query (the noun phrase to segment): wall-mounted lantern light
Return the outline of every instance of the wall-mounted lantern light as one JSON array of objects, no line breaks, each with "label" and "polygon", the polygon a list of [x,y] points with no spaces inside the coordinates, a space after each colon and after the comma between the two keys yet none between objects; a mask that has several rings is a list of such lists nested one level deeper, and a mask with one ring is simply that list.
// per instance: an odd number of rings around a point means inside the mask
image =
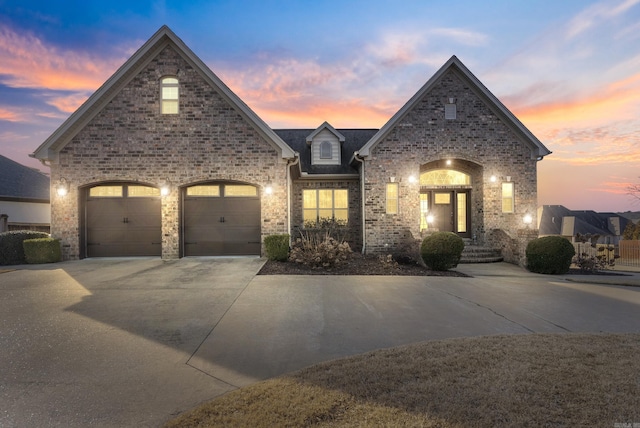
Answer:
[{"label": "wall-mounted lantern light", "polygon": [[497,180],[497,176],[495,175],[491,175],[490,180],[491,183],[495,183]]},{"label": "wall-mounted lantern light", "polygon": [[410,175],[408,179],[408,182],[411,184],[413,184],[417,182],[417,180],[415,176],[416,175]]},{"label": "wall-mounted lantern light", "polygon": [[58,196],[63,197],[67,195],[69,191],[69,185],[65,178],[60,178],[56,186],[56,192]]},{"label": "wall-mounted lantern light", "polygon": [[264,188],[264,194],[268,195],[272,195],[274,190],[271,180],[269,176],[267,176],[266,184]]},{"label": "wall-mounted lantern light", "polygon": [[171,185],[169,181],[170,180],[165,180],[160,186],[160,193],[162,197],[166,197],[167,196],[171,193]]},{"label": "wall-mounted lantern light", "polygon": [[525,214],[524,218],[523,216],[523,221],[528,227],[532,222],[533,220],[532,215],[528,214]]},{"label": "wall-mounted lantern light", "polygon": [[447,159],[446,161],[446,165],[449,166],[453,165],[452,164],[452,160],[451,159]]},{"label": "wall-mounted lantern light", "polygon": [[435,219],[433,215],[432,214],[428,214],[426,218],[428,224],[431,225],[433,224]]}]

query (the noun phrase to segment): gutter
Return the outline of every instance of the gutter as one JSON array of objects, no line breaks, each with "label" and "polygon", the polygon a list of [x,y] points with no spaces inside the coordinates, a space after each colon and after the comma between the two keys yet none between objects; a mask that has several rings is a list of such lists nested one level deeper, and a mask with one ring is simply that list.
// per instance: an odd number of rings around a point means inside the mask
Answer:
[{"label": "gutter", "polygon": [[299,165],[300,158],[299,157],[299,153],[295,151],[295,157],[292,159],[287,159],[286,171],[287,193],[287,214],[288,212],[287,221],[287,232],[290,237],[291,242],[291,221],[292,217],[291,206],[291,175],[290,171],[292,166]]},{"label": "gutter", "polygon": [[361,195],[361,206],[362,228],[362,254],[366,254],[366,227],[365,204],[365,164],[364,157],[361,157],[357,150],[354,154],[353,159],[360,163],[361,163],[360,173]]}]

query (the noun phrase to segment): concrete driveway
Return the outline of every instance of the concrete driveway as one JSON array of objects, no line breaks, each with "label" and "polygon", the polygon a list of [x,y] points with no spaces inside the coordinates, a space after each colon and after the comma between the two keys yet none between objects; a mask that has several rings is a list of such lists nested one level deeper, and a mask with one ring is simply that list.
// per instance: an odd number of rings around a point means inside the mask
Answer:
[{"label": "concrete driveway", "polygon": [[[49,265],[23,266],[0,276],[0,427],[158,426],[184,410],[241,386],[319,362],[376,349],[433,339],[494,334],[516,334],[536,332],[640,332],[640,288],[577,282],[594,278],[538,276],[508,264],[464,265],[458,268],[474,278],[410,277],[254,276],[264,261],[254,258],[218,259],[185,259],[167,262],[156,259],[95,259]],[[616,278],[612,281],[640,284],[639,275]]]}]

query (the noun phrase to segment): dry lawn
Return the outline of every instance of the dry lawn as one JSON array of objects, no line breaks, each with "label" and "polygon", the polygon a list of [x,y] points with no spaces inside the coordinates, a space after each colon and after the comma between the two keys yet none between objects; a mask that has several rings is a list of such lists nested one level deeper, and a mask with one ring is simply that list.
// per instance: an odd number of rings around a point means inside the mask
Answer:
[{"label": "dry lawn", "polygon": [[493,427],[500,426],[523,427],[612,427],[617,423],[640,423],[640,334],[532,334],[443,340],[378,351],[321,364],[284,376],[268,380],[227,394],[188,412],[168,423],[166,427],[367,427],[374,426],[397,427]]}]

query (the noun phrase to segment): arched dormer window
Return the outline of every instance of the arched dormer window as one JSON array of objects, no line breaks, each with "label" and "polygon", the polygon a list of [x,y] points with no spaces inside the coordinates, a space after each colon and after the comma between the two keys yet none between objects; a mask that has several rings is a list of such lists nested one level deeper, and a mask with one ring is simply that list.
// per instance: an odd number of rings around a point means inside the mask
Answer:
[{"label": "arched dormer window", "polygon": [[161,114],[178,114],[179,98],[179,80],[175,77],[163,77],[161,80]]},{"label": "arched dormer window", "polygon": [[332,146],[331,142],[327,141],[322,141],[320,145],[320,159],[332,159],[333,155],[332,150]]}]

